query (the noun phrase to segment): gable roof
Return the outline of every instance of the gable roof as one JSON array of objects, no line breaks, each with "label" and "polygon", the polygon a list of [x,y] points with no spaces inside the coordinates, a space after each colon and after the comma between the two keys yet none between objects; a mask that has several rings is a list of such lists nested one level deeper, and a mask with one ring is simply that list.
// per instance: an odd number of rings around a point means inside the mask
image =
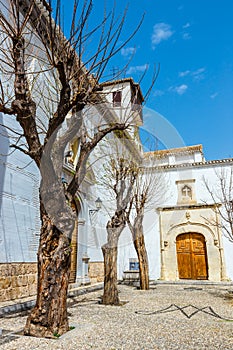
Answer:
[{"label": "gable roof", "polygon": [[144,98],[139,84],[134,82],[133,78],[131,77],[126,78],[120,79],[104,82],[99,85],[103,87],[110,86],[114,86],[118,84],[121,84],[130,83],[132,89],[136,91],[139,95],[141,99],[142,103],[144,100]]}]

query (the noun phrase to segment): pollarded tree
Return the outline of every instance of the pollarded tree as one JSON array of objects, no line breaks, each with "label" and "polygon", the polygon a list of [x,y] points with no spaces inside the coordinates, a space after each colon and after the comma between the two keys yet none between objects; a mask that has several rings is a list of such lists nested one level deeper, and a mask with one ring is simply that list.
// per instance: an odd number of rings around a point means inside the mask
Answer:
[{"label": "pollarded tree", "polygon": [[[113,11],[109,16],[105,16],[101,24],[87,33],[87,23],[92,7],[92,0],[86,1],[78,8],[79,1],[74,0],[74,6],[69,39],[65,38],[61,30],[60,22],[60,0],[55,10],[55,21],[52,17],[52,5],[43,0],[5,0],[0,2],[0,36],[1,42],[0,59],[1,69],[0,92],[0,110],[5,116],[5,126],[15,137],[11,147],[29,156],[39,169],[41,177],[40,200],[41,232],[38,253],[38,283],[36,304],[29,316],[24,330],[24,334],[42,337],[52,337],[56,334],[62,334],[69,329],[66,303],[70,266],[70,244],[75,218],[70,205],[74,199],[86,172],[86,162],[93,149],[106,134],[114,130],[124,130],[129,126],[126,121],[117,122],[105,103],[105,99],[100,90],[99,82],[111,57],[119,51],[124,44],[117,47],[124,23],[125,15],[117,23]],[[74,136],[79,139],[79,147],[78,160],[72,176],[65,191],[61,181],[62,167],[65,149]],[[102,121],[89,134],[85,116],[87,106],[95,105],[96,113],[102,117]],[[99,29],[99,39],[95,50],[89,57],[84,49],[92,35],[97,35]],[[16,127],[12,128],[7,123],[8,118],[14,118]],[[89,113],[86,119],[89,123]],[[95,72],[95,77],[90,73]]]},{"label": "pollarded tree", "polygon": [[[129,132],[130,138],[126,139],[121,132],[118,132],[119,139],[111,139],[109,144],[105,149],[103,146],[104,162],[104,170],[105,174],[101,177],[100,182],[108,191],[108,196],[112,195],[113,198],[111,204],[114,209],[114,213],[111,217],[107,224],[107,242],[102,248],[104,259],[104,288],[103,303],[118,305],[119,301],[117,285],[117,261],[118,243],[122,232],[128,222],[133,231],[135,230],[129,218],[132,209],[136,207],[133,203],[137,196],[138,192],[136,193],[137,184],[142,183],[140,175],[140,169],[143,161],[138,131],[138,125],[140,125],[142,116],[142,106],[143,98],[138,84],[134,84],[134,89],[127,89],[122,81],[122,93],[126,102],[121,105],[121,113],[126,114],[128,118],[132,118],[131,126]],[[146,257],[146,251],[144,242],[144,238],[137,234],[137,239],[134,240],[139,252],[139,243],[141,248],[140,260]],[[147,192],[143,192],[144,197],[141,203],[140,214],[141,221],[143,220],[145,203],[147,202],[149,195],[149,188]],[[148,95],[156,79],[158,72],[157,72],[146,95]],[[137,207],[138,211],[138,215],[135,220],[139,221],[139,207]],[[135,221],[135,228],[139,234],[139,229]],[[118,81],[118,90],[121,85]],[[96,172],[101,175],[101,170]],[[147,264],[147,276],[148,274],[148,262]],[[129,147],[133,143],[133,147]]]},{"label": "pollarded tree", "polygon": [[219,215],[216,215],[216,219],[210,221],[208,220],[211,225],[218,227],[223,230],[223,234],[229,239],[229,241],[233,243],[233,166],[231,165],[229,166],[215,171],[216,179],[214,186],[210,184],[208,180],[204,176],[204,183],[207,190],[212,200],[215,204],[214,211]]},{"label": "pollarded tree", "polygon": [[126,226],[127,222],[126,214],[133,194],[133,187],[137,174],[137,167],[132,160],[128,160],[123,157],[116,157],[112,156],[105,169],[104,179],[102,183],[108,191],[112,191],[113,197],[112,205],[115,209],[113,214],[108,222],[106,226],[107,232],[107,242],[102,246],[102,250],[104,258],[104,283],[103,304],[108,305],[119,305],[120,303],[117,284],[117,266],[118,244],[120,236]]},{"label": "pollarded tree", "polygon": [[161,173],[158,168],[151,166],[151,164],[149,168],[147,163],[142,163],[137,173],[136,179],[134,183],[133,189],[133,195],[129,207],[127,215],[126,214],[128,226],[131,232],[132,236],[133,243],[137,254],[139,265],[139,269],[140,289],[145,290],[149,290],[149,268],[147,252],[145,242],[144,233],[143,222],[145,211],[154,207],[158,204],[161,198],[165,194],[163,181],[164,181],[163,177]]}]

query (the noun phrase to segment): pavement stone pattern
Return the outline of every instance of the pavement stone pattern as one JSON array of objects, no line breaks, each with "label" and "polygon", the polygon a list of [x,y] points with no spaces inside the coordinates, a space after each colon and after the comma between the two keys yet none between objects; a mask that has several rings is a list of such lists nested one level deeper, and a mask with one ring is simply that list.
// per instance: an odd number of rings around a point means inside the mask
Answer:
[{"label": "pavement stone pattern", "polygon": [[[121,302],[128,301],[122,306],[104,306],[99,303],[102,294],[101,290],[68,298],[70,324],[76,327],[58,339],[43,339],[21,336],[10,335],[10,331],[15,332],[23,328],[26,320],[26,313],[6,315],[0,319],[0,326],[6,335],[0,337],[0,350],[14,350],[18,349],[31,350],[87,350],[91,349],[100,350],[185,350],[197,350],[208,349],[233,350],[233,286],[224,286],[198,285],[198,286],[158,284],[153,286],[149,291],[141,291],[136,288],[123,285],[119,286]],[[152,313],[168,307],[172,304],[183,308],[191,304],[197,308],[211,307],[222,319],[203,312],[198,312],[190,318],[186,317],[179,309],[170,312]],[[193,308],[185,308],[189,315]]]}]

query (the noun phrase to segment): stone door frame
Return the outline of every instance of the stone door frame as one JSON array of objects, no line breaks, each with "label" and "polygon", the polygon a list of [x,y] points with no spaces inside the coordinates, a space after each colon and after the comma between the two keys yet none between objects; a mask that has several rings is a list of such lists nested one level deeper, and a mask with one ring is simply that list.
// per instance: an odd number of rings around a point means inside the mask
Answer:
[{"label": "stone door frame", "polygon": [[[188,208],[184,207],[160,208],[160,247],[161,251],[160,255],[161,259],[161,272],[160,279],[170,281],[178,281],[179,277],[176,248],[176,240],[177,236],[183,233],[194,232],[201,234],[205,237],[208,266],[208,280],[214,282],[227,281],[225,264],[222,241],[222,234],[219,229],[208,224],[202,216],[201,206],[193,208],[190,205]],[[207,207],[212,215],[211,205]],[[199,217],[199,222],[193,219]]]}]

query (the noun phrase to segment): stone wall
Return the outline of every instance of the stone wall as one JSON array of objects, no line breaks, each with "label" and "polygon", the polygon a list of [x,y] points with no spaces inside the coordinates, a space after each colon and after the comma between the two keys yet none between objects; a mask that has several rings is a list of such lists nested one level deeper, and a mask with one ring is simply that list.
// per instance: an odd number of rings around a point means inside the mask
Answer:
[{"label": "stone wall", "polygon": [[3,301],[12,300],[31,296],[36,295],[37,281],[37,263],[0,263],[0,302]]},{"label": "stone wall", "polygon": [[103,282],[104,280],[104,262],[89,262],[89,277],[91,281],[91,283]]}]

